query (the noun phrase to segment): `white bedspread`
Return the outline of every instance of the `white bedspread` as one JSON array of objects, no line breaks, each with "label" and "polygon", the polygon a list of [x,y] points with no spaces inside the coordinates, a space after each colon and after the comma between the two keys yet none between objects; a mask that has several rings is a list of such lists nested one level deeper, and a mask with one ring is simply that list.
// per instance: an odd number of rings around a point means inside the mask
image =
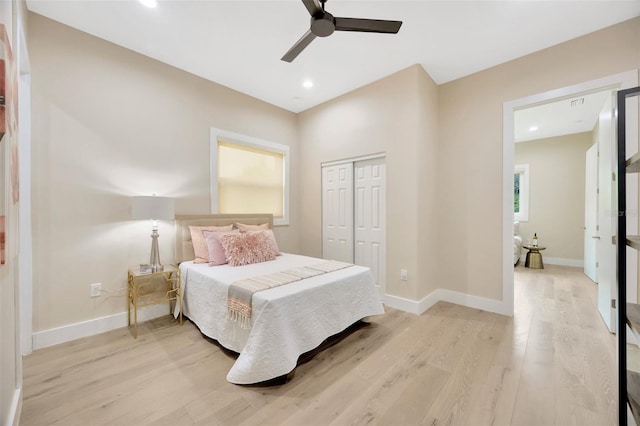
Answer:
[{"label": "white bedspread", "polygon": [[226,265],[211,267],[206,264],[195,264],[185,261],[180,266],[183,290],[183,313],[193,321],[205,335],[216,340],[225,347],[240,354],[227,376],[229,382],[239,384],[257,383],[287,374],[295,368],[300,355],[316,347],[327,338],[342,331],[359,320],[369,316],[383,314],[384,310],[370,270],[358,265],[256,293],[253,297],[253,313],[251,318],[252,328],[246,331],[236,323],[226,319],[226,298],[229,285],[235,281],[278,271],[315,264],[322,260],[315,258],[289,254],[284,254],[273,261],[237,267]]}]

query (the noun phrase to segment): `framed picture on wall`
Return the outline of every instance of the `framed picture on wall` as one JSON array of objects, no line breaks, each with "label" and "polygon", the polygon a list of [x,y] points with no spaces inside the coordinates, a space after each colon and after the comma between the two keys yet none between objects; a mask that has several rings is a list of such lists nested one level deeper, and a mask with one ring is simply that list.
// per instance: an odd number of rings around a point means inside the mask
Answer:
[{"label": "framed picture on wall", "polygon": [[[7,223],[11,221],[11,215],[14,210],[9,210],[10,205],[16,205],[19,199],[18,172],[18,89],[17,66],[11,50],[10,40],[4,24],[0,24],[0,265],[6,263],[8,250],[7,244],[10,239],[7,234]],[[9,200],[13,201],[9,204]]]}]

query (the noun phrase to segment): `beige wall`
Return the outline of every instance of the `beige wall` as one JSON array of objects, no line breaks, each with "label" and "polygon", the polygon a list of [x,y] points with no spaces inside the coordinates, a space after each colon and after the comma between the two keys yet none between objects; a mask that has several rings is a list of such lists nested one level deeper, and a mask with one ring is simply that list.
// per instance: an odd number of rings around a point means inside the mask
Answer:
[{"label": "beige wall", "polygon": [[502,118],[504,102],[634,69],[640,68],[640,18],[636,18],[452,82],[440,87],[440,135],[439,148],[440,180],[438,196],[438,223],[441,230],[438,282],[448,289],[499,300],[502,298],[502,220],[512,220],[502,216],[503,151]]},{"label": "beige wall", "polygon": [[[382,152],[386,153],[387,183],[387,264],[386,289],[389,294],[415,300],[425,294],[425,288],[434,285],[431,281],[432,270],[426,271],[432,264],[419,262],[418,252],[429,253],[435,263],[434,247],[436,243],[434,228],[436,210],[435,199],[437,112],[437,87],[420,66],[416,65],[300,114],[298,122],[301,151],[300,162],[302,192],[300,200],[302,228],[300,246],[303,255],[322,256],[321,228],[321,163]],[[409,270],[408,282],[399,281],[401,267]],[[429,241],[420,241],[426,234],[431,237]]]},{"label": "beige wall", "polygon": [[[296,118],[294,114],[31,13],[29,25],[32,66],[33,164],[34,316],[33,328],[35,332],[124,312],[127,268],[148,261],[150,249],[150,223],[130,220],[130,196],[155,194],[176,198],[176,214],[198,214],[210,212],[209,177],[209,128],[214,127],[291,146],[291,200],[298,198],[298,152]],[[281,250],[296,252],[298,248],[297,224],[299,215],[295,201],[291,207],[291,226],[276,228]],[[173,258],[173,226],[169,221],[159,224],[161,261],[168,264]],[[114,291],[96,299],[89,298],[89,284],[101,281],[104,290]]]},{"label": "beige wall", "polygon": [[[34,331],[38,331],[122,312],[126,269],[147,259],[149,248],[149,226],[129,220],[129,196],[153,193],[177,198],[177,214],[209,212],[209,126],[291,145],[292,167],[292,226],[276,229],[282,250],[317,256],[321,255],[320,163],[384,151],[387,165],[387,290],[389,294],[417,301],[439,288],[500,300],[502,296],[502,258],[501,231],[502,211],[502,105],[507,101],[640,67],[640,18],[632,20],[438,87],[418,65],[412,67],[302,113],[298,116],[35,15],[30,15],[30,43],[33,71],[33,137]],[[160,226],[161,255],[165,263],[171,258],[173,240],[169,222]],[[116,291],[98,299],[89,299],[89,283],[102,281],[104,289]],[[398,280],[401,267],[409,270],[409,282]]]},{"label": "beige wall", "polygon": [[521,222],[520,230],[525,243],[537,232],[540,245],[546,247],[543,257],[582,261],[584,257],[585,171],[585,160],[586,152],[593,143],[593,132],[575,134],[517,143],[515,145],[515,164],[528,164],[530,193],[529,204],[529,222]]},{"label": "beige wall", "polygon": [[[387,154],[387,243],[387,293],[417,301],[439,288],[502,301],[502,181],[503,157],[502,118],[504,102],[634,69],[640,68],[640,17],[440,86],[435,86],[422,69],[415,66],[299,114],[301,182],[305,190],[300,199],[303,229],[300,247],[304,254],[317,255],[321,254],[320,163],[382,151]],[[410,281],[404,284],[397,279],[401,266],[410,269]]]}]

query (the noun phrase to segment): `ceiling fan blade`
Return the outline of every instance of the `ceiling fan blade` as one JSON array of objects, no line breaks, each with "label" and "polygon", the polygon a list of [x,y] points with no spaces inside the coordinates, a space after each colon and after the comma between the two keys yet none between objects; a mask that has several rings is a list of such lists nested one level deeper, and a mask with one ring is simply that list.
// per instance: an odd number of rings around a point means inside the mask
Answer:
[{"label": "ceiling fan blade", "polygon": [[317,0],[302,0],[302,1],[304,5],[307,9],[310,15],[313,16],[323,11],[322,7],[319,1]]},{"label": "ceiling fan blade", "polygon": [[348,18],[335,17],[335,31],[342,31],[370,32],[379,33],[397,33],[402,25],[402,21],[380,20],[370,19]]},{"label": "ceiling fan blade", "polygon": [[311,30],[308,30],[293,46],[281,59],[282,61],[291,62],[316,38],[316,35],[311,32]]}]

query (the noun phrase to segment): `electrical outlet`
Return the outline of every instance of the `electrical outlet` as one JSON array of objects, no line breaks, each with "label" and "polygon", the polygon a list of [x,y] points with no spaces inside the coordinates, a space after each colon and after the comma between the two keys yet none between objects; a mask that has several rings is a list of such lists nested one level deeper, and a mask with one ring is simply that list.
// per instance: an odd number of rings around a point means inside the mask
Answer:
[{"label": "electrical outlet", "polygon": [[405,269],[401,269],[400,274],[400,279],[403,281],[407,281],[408,279],[408,271]]},{"label": "electrical outlet", "polygon": [[95,297],[100,297],[101,295],[101,283],[92,283],[94,284],[90,284],[90,297],[94,298]]}]

